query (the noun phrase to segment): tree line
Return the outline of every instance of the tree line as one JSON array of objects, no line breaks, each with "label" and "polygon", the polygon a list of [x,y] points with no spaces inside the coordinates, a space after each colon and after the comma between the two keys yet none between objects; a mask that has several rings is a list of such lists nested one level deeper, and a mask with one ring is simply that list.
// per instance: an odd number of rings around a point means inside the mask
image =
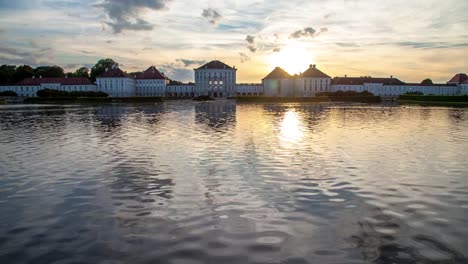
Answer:
[{"label": "tree line", "polygon": [[[14,65],[9,65],[5,64],[0,66],[0,85],[15,84],[27,78],[30,78],[34,76],[37,78],[42,77],[42,78],[59,77],[82,77],[90,79],[93,82],[95,82],[97,76],[103,73],[107,67],[109,68],[118,63],[113,60],[109,58],[99,60],[91,69],[85,67],[81,67],[77,69],[73,72],[65,72],[65,70],[59,66],[56,65],[52,66],[39,66],[34,68],[29,65],[22,65],[18,66]],[[136,74],[137,72],[130,74]]]}]

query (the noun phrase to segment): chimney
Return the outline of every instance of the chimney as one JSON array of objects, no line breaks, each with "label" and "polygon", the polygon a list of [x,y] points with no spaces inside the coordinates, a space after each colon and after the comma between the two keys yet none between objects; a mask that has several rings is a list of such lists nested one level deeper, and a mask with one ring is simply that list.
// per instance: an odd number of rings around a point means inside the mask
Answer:
[{"label": "chimney", "polygon": [[345,75],[345,78],[347,78],[347,75]]},{"label": "chimney", "polygon": [[109,70],[106,66],[105,71],[106,72]]},{"label": "chimney", "polygon": [[391,75],[390,78],[393,78],[393,75]]},{"label": "chimney", "polygon": [[40,75],[39,78],[42,79],[42,75]]}]

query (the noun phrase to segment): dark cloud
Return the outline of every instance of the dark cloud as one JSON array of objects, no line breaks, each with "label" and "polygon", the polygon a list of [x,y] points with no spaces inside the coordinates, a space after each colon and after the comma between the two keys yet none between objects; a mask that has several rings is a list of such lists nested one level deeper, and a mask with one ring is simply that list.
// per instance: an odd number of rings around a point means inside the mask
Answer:
[{"label": "dark cloud", "polygon": [[168,63],[160,66],[159,69],[162,72],[168,77],[173,80],[181,81],[185,82],[189,82],[189,81],[193,82],[193,70],[191,69],[187,69],[183,68],[177,63]]},{"label": "dark cloud", "polygon": [[316,37],[320,35],[322,33],[324,33],[328,31],[328,28],[324,27],[320,28],[319,31],[318,31],[311,27],[307,27],[302,30],[298,30],[291,34],[289,38],[296,39],[303,37]]},{"label": "dark cloud", "polygon": [[255,53],[257,49],[255,46],[251,45],[249,45],[248,48],[252,53]]},{"label": "dark cloud", "polygon": [[163,10],[171,0],[103,0],[105,1],[95,6],[105,9],[104,10],[109,20],[105,23],[110,26],[116,34],[126,30],[131,30],[135,31],[142,30],[153,30],[154,25],[141,18],[141,12],[145,10]]},{"label": "dark cloud", "polygon": [[209,20],[209,21],[211,24],[215,24],[221,20],[222,18],[221,14],[217,11],[211,8],[207,8],[209,9],[204,9],[202,12],[202,16]]},{"label": "dark cloud", "polygon": [[249,44],[254,44],[255,38],[255,36],[247,35],[246,40]]},{"label": "dark cloud", "polygon": [[[459,43],[439,42],[397,42],[393,43],[389,43],[397,46],[414,48],[417,49],[438,49],[451,48],[464,47],[468,47],[468,43]],[[386,44],[384,43],[380,43],[384,45]]]},{"label": "dark cloud", "polygon": [[359,45],[355,43],[349,42],[338,42],[334,44],[340,47],[359,47]]},{"label": "dark cloud", "polygon": [[280,52],[281,50],[281,48],[279,47],[275,47],[273,50],[273,52]]},{"label": "dark cloud", "polygon": [[326,14],[324,15],[324,19],[330,19],[328,18],[332,17],[333,14],[331,13]]},{"label": "dark cloud", "polygon": [[3,63],[20,65],[18,64],[26,64],[34,66],[41,64],[47,65],[48,64],[54,64],[53,62],[55,59],[55,53],[53,49],[49,47],[41,47],[40,43],[37,40],[33,39],[30,42],[30,48],[18,48],[16,47],[12,48],[4,46],[5,47],[0,47],[0,59]]},{"label": "dark cloud", "polygon": [[208,62],[204,60],[197,60],[181,59],[176,59],[177,62],[181,62],[183,63],[185,67],[187,67],[195,65],[202,65]]},{"label": "dark cloud", "polygon": [[241,62],[242,63],[247,62],[245,61],[250,61],[250,57],[244,53],[240,52],[242,53],[239,53]]}]

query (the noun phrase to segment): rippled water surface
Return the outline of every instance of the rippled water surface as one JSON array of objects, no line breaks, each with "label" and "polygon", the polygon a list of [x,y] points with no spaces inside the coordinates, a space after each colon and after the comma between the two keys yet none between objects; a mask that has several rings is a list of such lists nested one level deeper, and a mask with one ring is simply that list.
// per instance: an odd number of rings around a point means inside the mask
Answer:
[{"label": "rippled water surface", "polygon": [[356,105],[237,104],[230,102],[195,103],[182,101],[151,105],[53,106],[0,106],[0,263],[342,263],[468,263],[468,109],[429,107],[391,107]]}]

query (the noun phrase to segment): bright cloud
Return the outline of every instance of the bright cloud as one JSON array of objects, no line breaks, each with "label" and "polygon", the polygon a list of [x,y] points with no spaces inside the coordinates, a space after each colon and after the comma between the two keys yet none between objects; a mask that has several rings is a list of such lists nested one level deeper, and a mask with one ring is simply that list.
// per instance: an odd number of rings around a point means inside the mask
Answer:
[{"label": "bright cloud", "polygon": [[451,0],[442,1],[428,0],[423,2],[397,0],[389,2],[367,0],[353,1],[334,0],[322,1],[315,0],[267,1],[228,0],[224,1],[148,0],[18,0],[0,2],[0,64],[29,64],[34,65],[55,64],[67,67],[89,66],[101,58],[110,57],[119,62],[126,71],[144,70],[151,64],[161,68],[172,78],[187,81],[193,81],[193,68],[209,60],[218,59],[238,68],[238,80],[242,82],[257,82],[276,66],[283,66],[293,74],[310,64],[317,64],[319,68],[333,76],[351,75],[394,76],[406,81],[420,81],[428,76],[438,81],[446,81],[455,73],[468,71],[468,32],[467,1]]}]

